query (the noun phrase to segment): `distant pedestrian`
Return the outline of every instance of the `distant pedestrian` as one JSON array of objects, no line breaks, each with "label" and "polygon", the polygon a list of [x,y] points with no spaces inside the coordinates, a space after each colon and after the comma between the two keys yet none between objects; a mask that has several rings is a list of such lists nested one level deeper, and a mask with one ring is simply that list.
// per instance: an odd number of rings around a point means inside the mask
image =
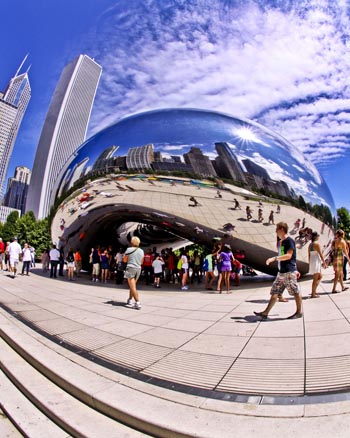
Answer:
[{"label": "distant pedestrian", "polygon": [[248,205],[246,208],[246,213],[247,221],[251,221],[249,220],[252,219],[252,210]]},{"label": "distant pedestrian", "polygon": [[160,278],[162,277],[164,262],[163,258],[158,254],[156,254],[156,256],[152,264],[154,275],[154,287],[159,288],[160,288]]},{"label": "distant pedestrian", "polygon": [[144,257],[143,265],[143,269],[146,285],[149,285],[153,280],[153,272],[152,265],[154,258],[151,248],[149,248],[145,254]]},{"label": "distant pedestrian", "polygon": [[77,249],[74,255],[74,258],[75,266],[76,275],[79,279],[80,275],[80,272],[82,268],[82,257],[79,249]]},{"label": "distant pedestrian", "polygon": [[73,282],[75,264],[74,259],[75,261],[75,256],[73,248],[70,248],[66,258],[68,274],[68,280]]},{"label": "distant pedestrian", "polygon": [[187,281],[188,281],[189,269],[189,264],[188,255],[186,251],[187,250],[183,250],[181,254],[180,262],[181,266],[181,271],[182,275],[181,280],[181,290],[188,290]]},{"label": "distant pedestrian", "polygon": [[55,244],[53,244],[49,254],[50,262],[50,278],[57,278],[57,267],[59,263],[60,257],[60,252],[57,248]]},{"label": "distant pedestrian", "polygon": [[25,271],[27,276],[29,275],[30,267],[32,262],[31,251],[29,245],[26,243],[25,242],[22,252],[22,260],[23,264],[22,267],[22,271],[21,273],[23,276]]},{"label": "distant pedestrian", "polygon": [[104,248],[103,248],[100,255],[101,276],[101,282],[105,284],[107,283],[108,274],[109,270],[109,259],[108,250]]},{"label": "distant pedestrian", "polygon": [[10,268],[14,279],[17,275],[17,271],[19,262],[19,258],[22,252],[21,246],[19,244],[17,240],[17,237],[14,237],[12,241],[9,245],[7,250],[9,255],[9,262]]},{"label": "distant pedestrian", "polygon": [[138,292],[136,286],[141,273],[141,268],[143,263],[144,255],[144,251],[139,247],[140,243],[140,239],[134,235],[131,239],[131,247],[127,248],[124,255],[123,260],[126,264],[125,277],[127,279],[129,287],[129,297],[126,306],[134,308],[140,310],[142,306],[141,305]]},{"label": "distant pedestrian", "polygon": [[311,242],[308,248],[309,266],[309,273],[313,275],[312,291],[311,292],[310,298],[315,298],[319,297],[317,290],[322,278],[322,267],[326,269],[326,264],[321,249],[319,242],[318,244],[319,235],[317,232],[313,232],[312,235]]},{"label": "distant pedestrian", "polygon": [[218,292],[222,293],[223,287],[223,282],[226,286],[226,293],[230,295],[230,278],[232,270],[232,264],[235,260],[229,244],[224,244],[222,248],[220,253],[221,269],[222,278],[221,280],[220,291]]},{"label": "distant pedestrian", "polygon": [[348,287],[345,287],[343,281],[343,263],[344,255],[348,261],[349,259],[349,255],[346,242],[344,239],[345,232],[340,229],[336,231],[335,239],[332,244],[334,253],[333,260],[334,275],[334,279],[332,293],[337,293],[336,288],[338,281],[341,287],[341,291],[344,291],[348,289]]},{"label": "distant pedestrian", "polygon": [[4,270],[5,262],[4,264],[5,254],[5,245],[2,238],[0,238],[0,270]]},{"label": "distant pedestrian", "polygon": [[96,247],[91,249],[90,258],[92,265],[92,280],[93,282],[97,282],[99,281],[100,267],[100,248],[98,244]]},{"label": "distant pedestrian", "polygon": [[189,204],[189,206],[195,207],[200,205],[196,198],[193,196],[192,195],[189,199],[192,203],[193,201],[193,204]]},{"label": "distant pedestrian", "polygon": [[207,255],[206,254],[203,265],[203,270],[205,274],[205,288],[208,290],[213,290],[213,283],[215,279],[214,268],[213,261],[213,257],[211,253]]},{"label": "distant pedestrian", "polygon": [[237,209],[241,209],[241,207],[239,202],[235,197],[233,201],[234,203],[234,207],[232,208]]},{"label": "distant pedestrian", "polygon": [[45,249],[42,254],[41,258],[42,268],[44,273],[46,273],[49,269],[50,260],[49,255],[49,251]]}]

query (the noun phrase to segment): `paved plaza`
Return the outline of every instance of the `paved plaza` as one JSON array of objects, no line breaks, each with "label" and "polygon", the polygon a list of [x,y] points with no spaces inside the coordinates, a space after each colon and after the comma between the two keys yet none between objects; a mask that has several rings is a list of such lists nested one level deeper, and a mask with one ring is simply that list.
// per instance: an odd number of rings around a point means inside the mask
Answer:
[{"label": "paved plaza", "polygon": [[[319,289],[320,299],[310,299],[311,277],[306,277],[300,281],[303,298],[303,319],[286,320],[296,310],[293,297],[286,303],[277,303],[266,321],[261,321],[252,311],[263,311],[269,298],[272,277],[243,277],[241,287],[231,287],[232,294],[220,294],[205,289],[203,284],[192,285],[188,291],[181,291],[179,285],[163,285],[160,290],[139,283],[142,307],[140,311],[125,307],[128,291],[126,285],[92,283],[87,275],[68,283],[67,278],[51,279],[38,268],[28,276],[20,276],[14,279],[6,273],[1,273],[0,294],[1,311],[0,328],[3,339],[10,343],[10,339],[43,367],[60,378],[65,389],[81,400],[88,393],[96,409],[151,436],[166,436],[229,437],[241,433],[248,437],[259,433],[260,437],[290,436],[327,437],[347,437],[350,432],[350,291],[332,295],[332,268],[327,269]],[[2,368],[6,370],[6,363],[3,346],[1,353]],[[39,356],[34,353],[37,347],[41,352]],[[41,344],[35,347],[32,342]]]}]

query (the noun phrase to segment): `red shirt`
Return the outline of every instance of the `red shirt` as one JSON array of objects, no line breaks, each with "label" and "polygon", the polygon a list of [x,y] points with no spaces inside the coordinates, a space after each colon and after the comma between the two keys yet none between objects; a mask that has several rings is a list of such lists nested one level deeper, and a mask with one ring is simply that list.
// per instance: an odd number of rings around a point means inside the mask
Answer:
[{"label": "red shirt", "polygon": [[5,245],[3,241],[1,241],[0,244],[0,253],[4,253],[5,249]]},{"label": "red shirt", "polygon": [[145,254],[144,257],[143,266],[152,266],[153,258],[152,254]]},{"label": "red shirt", "polygon": [[175,260],[174,255],[170,254],[168,257],[168,269],[170,270],[174,270],[175,268]]}]

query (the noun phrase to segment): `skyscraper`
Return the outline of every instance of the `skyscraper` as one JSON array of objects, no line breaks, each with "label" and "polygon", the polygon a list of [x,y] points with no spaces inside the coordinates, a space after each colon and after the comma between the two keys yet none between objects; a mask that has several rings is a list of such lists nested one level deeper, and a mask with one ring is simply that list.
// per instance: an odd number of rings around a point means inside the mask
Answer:
[{"label": "skyscraper", "polygon": [[8,179],[8,185],[4,201],[5,206],[20,210],[23,215],[25,209],[26,199],[31,176],[31,171],[27,167],[21,166],[17,166],[15,170],[15,176]]},{"label": "skyscraper", "polygon": [[227,142],[218,142],[214,144],[218,153],[218,157],[216,157],[216,163],[219,170],[218,174],[222,177],[229,178],[235,181],[246,182],[243,170],[237,158]]},{"label": "skyscraper", "polygon": [[190,151],[184,154],[183,156],[186,164],[188,164],[192,166],[194,172],[195,172],[201,176],[207,177],[210,176],[217,176],[216,172],[208,156],[204,155],[202,151],[199,147],[191,147]]},{"label": "skyscraper", "polygon": [[0,201],[2,200],[4,192],[4,185],[9,163],[20,126],[31,96],[31,89],[28,77],[28,71],[24,73],[20,74],[19,73],[27,57],[26,55],[15,75],[8,84],[4,93],[0,93]]},{"label": "skyscraper", "polygon": [[48,215],[55,195],[53,192],[54,184],[68,157],[84,142],[92,107],[101,73],[101,66],[86,55],[80,55],[66,66],[62,73],[50,104],[38,144],[33,167],[31,182],[28,193],[26,211],[32,210],[37,219],[44,218]]}]

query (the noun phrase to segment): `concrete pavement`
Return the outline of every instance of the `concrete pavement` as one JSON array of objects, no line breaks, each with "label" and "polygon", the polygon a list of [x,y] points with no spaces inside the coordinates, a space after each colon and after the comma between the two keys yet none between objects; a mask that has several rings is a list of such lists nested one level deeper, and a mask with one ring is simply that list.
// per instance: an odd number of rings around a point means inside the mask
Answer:
[{"label": "concrete pavement", "polygon": [[[61,383],[69,392],[74,385],[80,399],[91,391],[91,372],[96,380],[93,398],[94,407],[118,420],[153,436],[176,436],[229,437],[236,433],[274,437],[282,433],[287,437],[297,434],[310,437],[348,436],[350,432],[350,341],[350,296],[349,291],[332,295],[332,269],[327,270],[319,290],[322,297],[308,300],[312,279],[301,280],[304,317],[297,320],[286,320],[294,311],[294,299],[286,303],[277,303],[268,320],[262,321],[253,315],[254,310],[263,310],[269,297],[272,278],[244,278],[241,287],[232,287],[232,294],[219,294],[205,290],[201,284],[192,286],[188,291],[180,291],[178,285],[165,285],[159,290],[139,284],[143,308],[139,311],[126,308],[127,286],[123,285],[92,283],[87,276],[71,283],[65,279],[49,279],[38,269],[29,275],[13,279],[5,273],[1,277],[0,292],[2,337],[8,342],[13,339],[28,355],[38,361],[35,343],[46,346],[40,366],[60,377]],[[63,360],[58,369],[57,355]]]}]

